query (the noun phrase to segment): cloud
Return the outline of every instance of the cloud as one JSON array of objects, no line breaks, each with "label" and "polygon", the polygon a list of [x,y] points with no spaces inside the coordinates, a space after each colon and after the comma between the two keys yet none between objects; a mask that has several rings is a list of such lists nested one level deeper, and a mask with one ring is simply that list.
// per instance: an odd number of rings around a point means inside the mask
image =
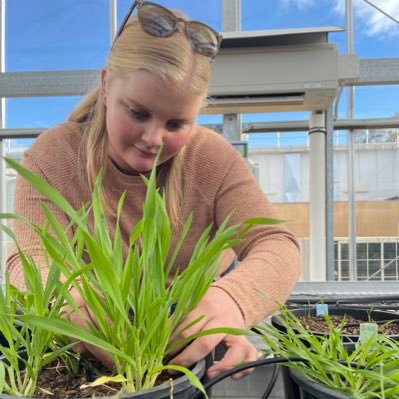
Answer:
[{"label": "cloud", "polygon": [[292,6],[296,6],[300,9],[303,9],[311,7],[318,3],[315,1],[317,0],[282,0],[281,3],[282,6],[287,8],[287,7]]},{"label": "cloud", "polygon": [[[353,4],[356,27],[361,29],[366,36],[377,36],[381,39],[396,37],[399,37],[399,24],[394,21],[363,0],[353,0]],[[373,4],[397,20],[399,20],[399,0],[368,0]],[[300,9],[304,9],[319,6],[317,5],[324,4],[320,7],[326,7],[325,3],[318,0],[282,0],[280,4],[285,7],[296,7]],[[344,15],[346,10],[346,0],[332,0],[333,11],[341,15]]]},{"label": "cloud", "polygon": [[[360,24],[360,28],[366,36],[378,36],[382,39],[392,37],[399,37],[399,24],[395,22],[363,0],[353,0],[355,18],[355,23]],[[370,0],[373,4],[399,21],[399,0]],[[345,14],[345,0],[335,0],[334,10],[340,14]]]}]

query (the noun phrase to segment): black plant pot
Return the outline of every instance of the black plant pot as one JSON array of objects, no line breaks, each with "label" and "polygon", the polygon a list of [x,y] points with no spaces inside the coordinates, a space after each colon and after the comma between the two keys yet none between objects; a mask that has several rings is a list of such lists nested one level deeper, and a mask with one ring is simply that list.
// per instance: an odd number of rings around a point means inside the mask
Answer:
[{"label": "black plant pot", "polygon": [[[365,322],[372,320],[378,323],[386,321],[399,321],[399,313],[395,313],[386,311],[362,309],[355,307],[355,308],[339,306],[329,306],[329,314],[341,316],[348,315]],[[291,311],[296,317],[307,316],[316,316],[316,310],[315,306],[309,306],[292,310]],[[286,326],[275,316],[273,316],[271,321],[274,326],[282,332],[286,332]],[[347,334],[343,336],[344,341],[351,342],[355,342],[359,339],[359,335],[353,335]],[[392,339],[399,340],[399,334],[394,334],[392,335],[387,335]],[[326,333],[314,331],[315,335],[324,335]]]},{"label": "black plant pot", "polygon": [[[355,308],[339,306],[329,306],[329,315],[347,315],[366,322],[370,320],[373,320],[377,322],[392,320],[399,320],[399,314],[391,312],[385,311]],[[303,398],[299,385],[292,379],[292,370],[290,370],[288,366],[282,366],[280,371],[282,378],[284,387],[285,399],[299,399]],[[314,305],[304,307],[290,310],[296,317],[305,316],[316,316],[316,308]],[[354,347],[354,343],[358,341],[360,336],[358,335],[342,335],[343,341],[349,352],[352,351]],[[276,315],[271,318],[272,325],[282,332],[286,332],[286,327],[283,322],[277,319]],[[387,335],[392,339],[399,340],[399,334]],[[326,333],[314,331],[315,335],[324,335]],[[310,396],[306,396],[306,398],[313,398]]]},{"label": "black plant pot", "polygon": [[[140,399],[168,399],[172,397],[175,399],[191,399],[198,390],[192,386],[187,377],[184,375],[173,380],[173,385],[167,384],[162,384],[152,388],[138,392],[121,395],[117,398],[131,399],[129,398]],[[205,360],[200,360],[191,370],[200,380],[205,375],[206,364]],[[1,394],[0,399],[30,399],[28,398],[15,397],[7,394]],[[102,399],[111,398],[111,396],[99,397],[97,399],[104,398]],[[112,398],[115,398],[114,394]],[[55,396],[54,399],[58,399]]]},{"label": "black plant pot", "polygon": [[290,369],[289,372],[291,378],[298,388],[299,395],[298,398],[303,399],[350,399],[352,398],[339,392],[335,391],[309,379],[309,378],[298,371],[294,369]]},{"label": "black plant pot", "polygon": [[[262,399],[268,398],[274,387],[279,373],[280,365],[286,363],[288,359],[279,357],[271,358],[262,357],[255,361],[244,363],[235,367],[204,383],[205,390],[206,389],[208,393],[210,388],[235,374],[236,373],[251,368],[257,369],[266,366],[270,367],[271,373],[264,373],[263,379],[264,389],[262,396]],[[197,390],[197,393],[189,399],[204,399],[203,394]],[[234,397],[246,398],[249,396],[243,396],[242,392],[238,391],[234,393]],[[248,376],[237,382],[246,383],[249,376]],[[296,357],[295,361],[301,361],[302,359]],[[233,396],[221,396],[228,398]]]},{"label": "black plant pot", "polygon": [[[194,394],[197,391],[195,387],[193,387],[186,376],[182,376],[173,381],[173,390],[169,384],[162,384],[150,389],[135,393],[127,394],[121,396],[121,398],[150,399],[168,399],[172,397],[178,399],[190,399]],[[205,360],[201,360],[201,361],[197,363],[191,371],[200,379],[204,376],[205,370]]]}]

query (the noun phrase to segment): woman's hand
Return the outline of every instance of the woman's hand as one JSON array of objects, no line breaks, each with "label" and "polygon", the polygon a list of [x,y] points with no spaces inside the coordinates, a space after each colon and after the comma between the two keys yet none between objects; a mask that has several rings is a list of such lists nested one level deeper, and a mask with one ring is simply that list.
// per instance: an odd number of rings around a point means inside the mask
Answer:
[{"label": "woman's hand", "polygon": [[[81,297],[77,289],[73,287],[70,291],[71,295],[80,311],[83,313],[76,312],[69,304],[65,308],[65,318],[72,322],[74,324],[88,330],[89,329],[88,322],[92,323],[96,326],[96,321],[94,316]],[[111,356],[105,351],[97,347],[77,340],[76,343],[73,347],[73,350],[82,354],[90,358],[93,358],[98,360],[111,370],[114,368],[114,363]]]},{"label": "woman's hand", "polygon": [[[194,340],[169,362],[171,364],[181,365],[186,367],[190,366],[206,356],[209,353],[220,343],[224,344],[227,350],[224,357],[220,361],[209,368],[207,373],[209,378],[213,378],[222,373],[243,362],[247,362],[256,360],[260,356],[256,349],[248,340],[245,336],[235,336],[223,334],[211,334]],[[189,315],[183,324],[182,328],[177,332],[173,338],[174,342],[204,330],[223,327],[246,328],[243,317],[239,308],[233,299],[222,289],[215,287],[210,287],[208,291],[197,307]],[[253,369],[248,369],[233,375],[232,379],[239,379],[251,373]],[[186,330],[184,330],[184,326],[189,324],[203,315],[201,320]]]}]

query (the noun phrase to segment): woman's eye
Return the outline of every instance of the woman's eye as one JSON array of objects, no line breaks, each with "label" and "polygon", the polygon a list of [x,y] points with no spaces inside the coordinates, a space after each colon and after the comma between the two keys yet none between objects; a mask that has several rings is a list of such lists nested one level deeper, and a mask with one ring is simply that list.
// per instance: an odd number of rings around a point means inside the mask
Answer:
[{"label": "woman's eye", "polygon": [[128,110],[129,114],[135,118],[135,119],[140,120],[145,120],[149,118],[149,116],[148,112],[135,109],[131,108],[128,108]]},{"label": "woman's eye", "polygon": [[177,131],[183,128],[185,124],[185,123],[181,121],[176,121],[172,120],[167,122],[167,127],[169,131]]}]

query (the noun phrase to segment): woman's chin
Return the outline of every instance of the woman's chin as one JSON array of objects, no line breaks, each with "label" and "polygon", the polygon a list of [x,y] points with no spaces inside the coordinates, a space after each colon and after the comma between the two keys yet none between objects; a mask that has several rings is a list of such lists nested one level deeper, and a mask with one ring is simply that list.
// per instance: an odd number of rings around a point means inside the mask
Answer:
[{"label": "woman's chin", "polygon": [[115,167],[123,173],[129,175],[135,175],[144,174],[150,172],[152,169],[154,162],[144,162],[146,163],[140,162],[141,163],[136,162],[126,163],[123,165],[121,165],[113,161]]},{"label": "woman's chin", "polygon": [[141,162],[134,165],[132,165],[135,170],[140,173],[146,173],[151,171],[154,165],[154,161],[149,161],[145,162]]}]

